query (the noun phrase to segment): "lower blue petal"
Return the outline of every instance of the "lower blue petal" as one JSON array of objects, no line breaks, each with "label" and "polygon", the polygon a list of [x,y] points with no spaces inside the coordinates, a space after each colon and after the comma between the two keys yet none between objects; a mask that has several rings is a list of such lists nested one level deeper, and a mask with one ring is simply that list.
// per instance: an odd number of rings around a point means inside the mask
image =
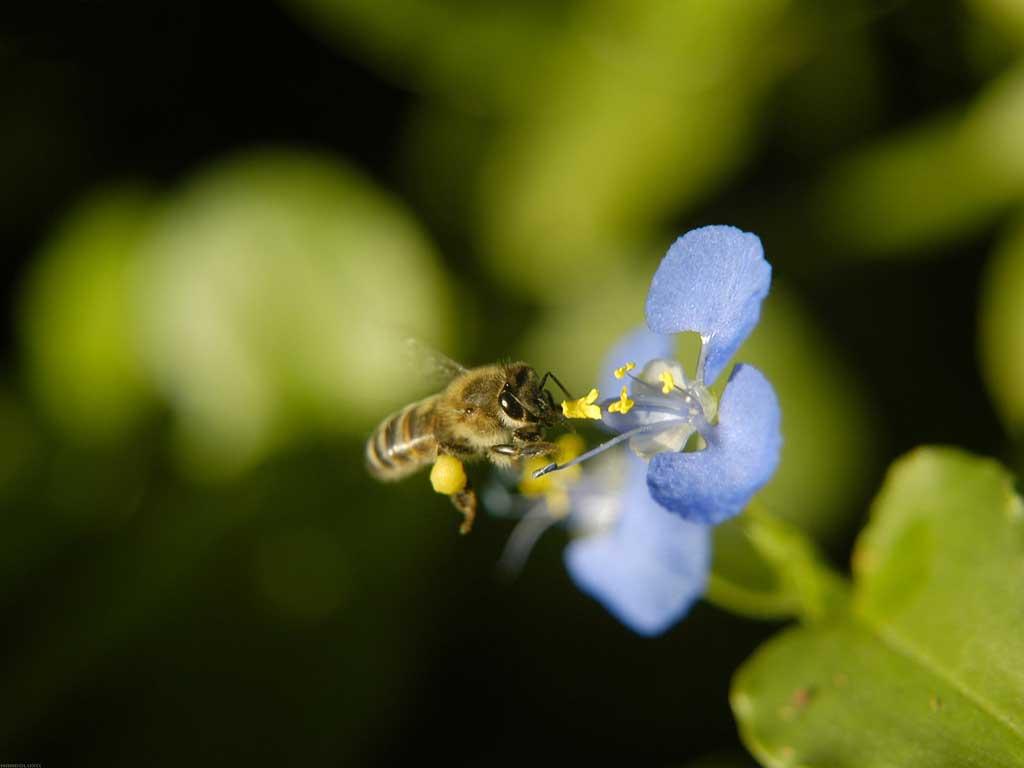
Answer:
[{"label": "lower blue petal", "polygon": [[614,526],[604,533],[574,540],[565,548],[565,563],[572,578],[579,588],[593,597],[626,626],[639,634],[651,636],[663,633],[685,615],[704,591],[710,564],[710,527],[688,522],[666,511],[650,498],[645,480],[647,464],[630,454],[625,484],[621,491],[621,515]]},{"label": "lower blue petal", "polygon": [[703,451],[680,453],[660,453],[652,458],[647,477],[650,493],[661,505],[690,521],[707,524],[717,524],[740,513],[758,490],[767,483],[777,468],[781,447],[780,412],[777,398],[770,383],[757,369],[747,365],[737,365],[723,394],[719,412],[719,424],[706,437],[709,443]]}]

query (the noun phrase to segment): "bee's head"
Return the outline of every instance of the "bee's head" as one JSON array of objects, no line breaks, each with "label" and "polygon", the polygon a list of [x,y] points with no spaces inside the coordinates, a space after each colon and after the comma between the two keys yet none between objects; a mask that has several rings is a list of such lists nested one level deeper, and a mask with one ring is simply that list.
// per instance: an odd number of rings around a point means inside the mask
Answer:
[{"label": "bee's head", "polygon": [[561,422],[563,418],[551,395],[543,385],[550,374],[545,375],[543,380],[539,379],[534,369],[524,364],[514,364],[508,368],[508,376],[498,396],[499,407],[505,419],[518,429],[531,426],[545,428]]}]

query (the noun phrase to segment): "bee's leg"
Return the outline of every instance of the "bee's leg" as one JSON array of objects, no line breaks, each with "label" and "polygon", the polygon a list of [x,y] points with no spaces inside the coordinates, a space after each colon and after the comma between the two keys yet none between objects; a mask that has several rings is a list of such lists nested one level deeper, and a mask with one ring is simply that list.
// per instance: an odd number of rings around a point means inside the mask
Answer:
[{"label": "bee's leg", "polygon": [[[465,487],[459,492],[449,495],[453,505],[464,517],[459,529],[460,534],[466,534],[471,531],[476,515],[477,505],[477,495],[468,478]],[[438,455],[450,455],[463,460],[470,451],[468,446],[455,442],[445,442],[438,445]]]},{"label": "bee's leg", "polygon": [[558,448],[555,444],[547,442],[533,442],[519,446],[519,455],[524,457],[529,456],[553,456],[557,453]]},{"label": "bee's leg", "polygon": [[557,454],[558,448],[555,444],[548,442],[542,440],[542,435],[539,431],[533,430],[519,430],[513,434],[513,444],[519,448],[519,455],[524,456],[553,456]]},{"label": "bee's leg", "polygon": [[470,533],[475,519],[477,507],[477,496],[475,491],[470,484],[467,483],[466,487],[460,492],[453,494],[449,497],[455,507],[463,516],[463,521],[460,526],[459,533],[464,535]]},{"label": "bee's leg", "polygon": [[529,442],[517,444],[500,444],[491,446],[490,450],[494,453],[510,459],[517,459],[532,456],[549,456],[557,453],[558,447],[551,443],[543,442]]}]

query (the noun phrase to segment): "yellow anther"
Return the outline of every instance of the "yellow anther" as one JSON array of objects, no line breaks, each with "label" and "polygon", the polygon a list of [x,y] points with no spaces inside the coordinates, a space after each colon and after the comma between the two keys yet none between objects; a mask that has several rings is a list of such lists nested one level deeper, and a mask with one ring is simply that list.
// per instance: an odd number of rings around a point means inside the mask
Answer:
[{"label": "yellow anther", "polygon": [[452,495],[463,491],[467,484],[467,478],[463,464],[458,458],[448,455],[439,455],[431,470],[430,479],[433,488],[436,492],[447,495]]},{"label": "yellow anther", "polygon": [[675,382],[671,372],[667,370],[659,374],[658,378],[663,384],[662,391],[665,395],[669,393],[675,388]]},{"label": "yellow anther", "polygon": [[601,419],[601,411],[600,406],[594,404],[600,394],[596,388],[590,391],[585,397],[572,401],[562,401],[562,406],[563,414],[568,418],[576,418]]},{"label": "yellow anther", "polygon": [[613,403],[608,406],[608,412],[626,414],[634,407],[635,402],[628,397],[628,390],[626,386],[623,386],[621,390],[619,401]]},{"label": "yellow anther", "polygon": [[616,379],[621,379],[630,371],[636,368],[636,364],[633,362],[628,362],[624,365],[614,370],[614,375]]}]

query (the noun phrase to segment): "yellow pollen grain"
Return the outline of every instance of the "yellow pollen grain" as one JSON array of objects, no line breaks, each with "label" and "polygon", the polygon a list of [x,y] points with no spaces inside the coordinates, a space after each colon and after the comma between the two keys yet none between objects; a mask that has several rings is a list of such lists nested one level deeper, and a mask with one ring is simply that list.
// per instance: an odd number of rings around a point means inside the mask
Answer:
[{"label": "yellow pollen grain", "polygon": [[[533,477],[533,472],[550,464],[550,457],[534,456],[524,461],[521,478],[518,486],[520,493],[526,496],[546,496],[550,507],[568,506],[568,498],[564,487],[577,480],[582,468],[576,465],[559,472],[547,474],[537,478]],[[581,454],[585,446],[584,441],[577,434],[562,435],[556,442],[557,453],[554,459],[560,464],[566,464]]]},{"label": "yellow pollen grain", "polygon": [[467,478],[463,464],[459,459],[449,455],[441,455],[436,460],[431,470],[430,479],[433,488],[436,492],[446,495],[452,495],[463,491],[467,484]]},{"label": "yellow pollen grain", "polygon": [[576,434],[566,434],[556,439],[556,445],[558,449],[556,457],[558,463],[561,464],[567,463],[582,454],[585,447],[585,443],[582,437]]},{"label": "yellow pollen grain", "polygon": [[626,362],[623,366],[618,368],[614,370],[614,375],[616,379],[621,379],[629,372],[636,368],[636,364],[633,362]]},{"label": "yellow pollen grain", "polygon": [[662,390],[663,394],[668,394],[675,388],[675,382],[671,372],[669,371],[663,371],[657,378],[663,383]]},{"label": "yellow pollen grain", "polygon": [[626,386],[623,386],[620,395],[620,400],[608,406],[608,411],[614,413],[620,413],[624,415],[628,413],[634,406],[635,402],[628,397],[628,390]]},{"label": "yellow pollen grain", "polygon": [[574,418],[601,419],[601,411],[600,406],[594,404],[600,394],[596,388],[591,390],[585,397],[572,401],[562,401],[562,406],[563,414],[568,418]]}]

